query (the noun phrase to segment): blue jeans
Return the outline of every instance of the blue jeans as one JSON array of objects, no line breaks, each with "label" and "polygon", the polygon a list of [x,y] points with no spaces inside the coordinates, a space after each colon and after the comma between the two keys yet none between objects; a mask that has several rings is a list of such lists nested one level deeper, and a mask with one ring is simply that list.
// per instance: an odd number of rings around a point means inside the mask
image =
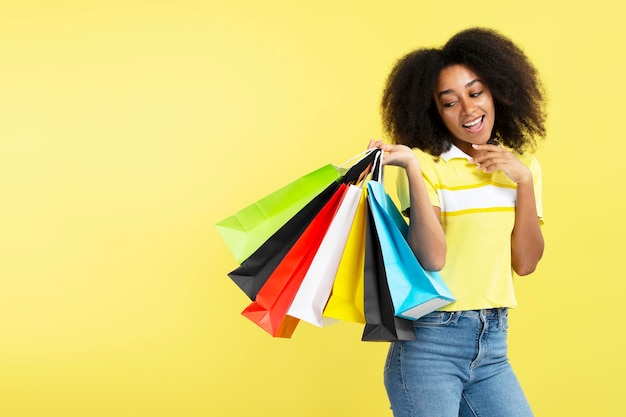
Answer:
[{"label": "blue jeans", "polygon": [[395,417],[531,417],[533,414],[507,358],[508,309],[504,308],[475,311],[434,312],[415,321],[416,341],[391,343],[385,366],[385,385]]}]

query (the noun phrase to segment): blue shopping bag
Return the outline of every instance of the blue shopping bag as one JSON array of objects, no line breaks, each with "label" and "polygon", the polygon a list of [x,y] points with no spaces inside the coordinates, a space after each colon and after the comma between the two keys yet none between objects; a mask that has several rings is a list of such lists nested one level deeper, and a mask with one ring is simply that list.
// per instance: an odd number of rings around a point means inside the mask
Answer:
[{"label": "blue shopping bag", "polygon": [[456,300],[437,271],[425,271],[416,258],[406,239],[408,225],[394,203],[386,192],[381,181],[371,181],[367,183],[368,191],[368,206],[371,211],[380,243],[385,270],[396,316],[408,319],[415,320]]}]

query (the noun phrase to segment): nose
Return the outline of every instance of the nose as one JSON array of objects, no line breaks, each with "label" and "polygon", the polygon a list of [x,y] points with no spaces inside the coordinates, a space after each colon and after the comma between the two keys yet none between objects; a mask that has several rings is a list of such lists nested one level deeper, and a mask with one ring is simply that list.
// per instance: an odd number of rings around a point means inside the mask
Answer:
[{"label": "nose", "polygon": [[475,104],[471,99],[467,98],[462,98],[460,101],[461,107],[464,115],[472,115],[475,107]]}]

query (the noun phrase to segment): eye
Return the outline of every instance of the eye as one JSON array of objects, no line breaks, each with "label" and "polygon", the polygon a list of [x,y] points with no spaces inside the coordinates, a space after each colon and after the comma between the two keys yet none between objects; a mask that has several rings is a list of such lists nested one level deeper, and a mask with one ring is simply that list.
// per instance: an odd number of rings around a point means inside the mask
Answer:
[{"label": "eye", "polygon": [[478,92],[472,93],[471,92],[470,97],[475,98],[480,96],[483,92],[484,91],[480,91]]},{"label": "eye", "polygon": [[452,107],[458,102],[454,101],[451,101],[453,102],[446,102],[441,105],[444,107]]}]

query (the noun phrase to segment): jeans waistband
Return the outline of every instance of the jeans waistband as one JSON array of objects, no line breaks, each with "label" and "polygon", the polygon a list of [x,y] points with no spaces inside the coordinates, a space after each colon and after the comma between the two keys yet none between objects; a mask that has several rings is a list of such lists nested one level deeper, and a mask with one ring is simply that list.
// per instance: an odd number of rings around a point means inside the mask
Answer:
[{"label": "jeans waistband", "polygon": [[481,319],[482,316],[486,319],[495,318],[499,318],[507,314],[508,308],[504,307],[500,308],[495,308],[476,310],[466,310],[457,312],[462,316],[477,319]]}]

